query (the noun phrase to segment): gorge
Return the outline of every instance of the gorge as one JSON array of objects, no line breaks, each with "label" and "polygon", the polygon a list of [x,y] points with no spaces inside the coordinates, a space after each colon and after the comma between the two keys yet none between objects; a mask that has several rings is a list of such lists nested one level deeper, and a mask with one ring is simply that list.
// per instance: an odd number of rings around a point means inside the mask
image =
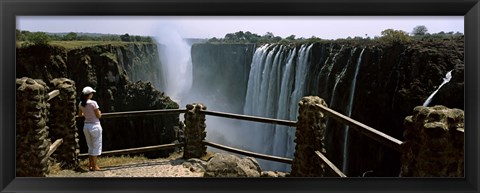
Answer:
[{"label": "gorge", "polygon": [[[190,67],[175,68],[167,73],[180,80],[191,80],[191,86],[178,102],[169,98],[174,94],[164,87],[169,80],[165,78],[161,51],[170,45],[140,44],[129,44],[125,46],[104,45],[68,50],[53,46],[17,48],[17,79],[25,76],[49,81],[57,77],[66,77],[76,81],[77,93],[87,84],[99,90],[97,100],[105,112],[167,108],[182,108],[188,103],[199,102],[205,104],[209,110],[291,120],[296,120],[298,102],[302,96],[317,95],[327,101],[328,107],[398,139],[403,141],[403,120],[411,114],[414,107],[421,106],[434,91],[439,90],[432,98],[429,106],[441,104],[451,108],[464,109],[464,69],[463,38],[437,41],[420,41],[390,44],[372,41],[361,42],[349,41],[330,41],[296,44],[223,44],[201,43],[190,45],[191,71],[191,75],[180,72]],[[325,135],[328,158],[349,176],[359,176],[371,170],[373,176],[398,176],[400,168],[399,154],[333,121],[328,119]],[[228,120],[212,117],[207,117],[207,139],[227,145],[257,152],[291,158],[295,147],[294,128]],[[105,130],[115,130],[115,134],[106,134],[104,141],[111,141],[105,149],[117,149],[173,142],[179,139],[182,126],[178,115],[159,119],[116,120],[105,124]],[[260,160],[262,169],[288,171],[289,166]],[[442,86],[443,79],[450,70],[451,80]],[[123,136],[128,136],[133,140],[125,140]]]},{"label": "gorge", "polygon": [[[329,107],[339,112],[398,139],[403,141],[403,122],[406,116],[411,114],[415,106],[421,106],[424,102],[435,90],[439,89],[429,106],[442,104],[450,108],[464,109],[463,90],[464,86],[463,39],[451,40],[398,44],[335,42],[293,45],[274,44],[270,45],[255,45],[256,49],[249,52],[247,59],[251,58],[248,79],[244,74],[245,70],[240,70],[239,65],[246,63],[241,59],[233,59],[225,62],[225,58],[237,58],[239,51],[231,51],[232,45],[201,44],[192,46],[192,60],[194,77],[198,71],[206,71],[210,69],[223,69],[222,73],[212,73],[207,80],[216,79],[225,81],[212,81],[204,85],[207,93],[232,93],[232,85],[241,94],[245,93],[245,101],[237,95],[236,99],[220,94],[211,94],[219,99],[214,101],[228,101],[228,108],[236,107],[234,112],[264,117],[292,120],[296,120],[297,106],[300,96],[316,95],[326,100]],[[338,167],[343,169],[348,176],[361,176],[369,170],[376,176],[398,176],[399,154],[337,123],[333,120],[329,120],[326,132],[327,156]],[[221,138],[231,139],[222,142],[232,146],[257,152],[292,158],[294,146],[294,129],[257,123],[232,123],[236,129],[225,133]],[[288,166],[259,160],[263,167],[275,170],[289,170]],[[452,71],[452,81],[440,86],[447,71]],[[229,111],[213,103],[207,108],[223,111]],[[209,130],[209,126],[207,121],[207,132],[218,132]],[[210,52],[206,51],[205,47],[211,47]],[[227,66],[233,69],[225,70]],[[238,71],[236,75],[229,74]],[[198,85],[191,88],[203,87]],[[228,130],[222,127],[221,131]]]}]

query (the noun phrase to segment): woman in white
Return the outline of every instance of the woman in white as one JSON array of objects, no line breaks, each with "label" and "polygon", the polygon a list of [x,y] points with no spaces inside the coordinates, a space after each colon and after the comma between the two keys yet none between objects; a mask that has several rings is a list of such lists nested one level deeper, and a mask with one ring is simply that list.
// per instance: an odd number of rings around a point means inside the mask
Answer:
[{"label": "woman in white", "polygon": [[85,135],[86,141],[88,146],[89,164],[89,171],[97,171],[101,169],[97,164],[97,156],[101,155],[102,149],[102,128],[100,122],[101,112],[98,105],[96,101],[92,100],[93,93],[97,91],[87,85],[82,91],[81,101],[79,105],[79,109],[78,116],[84,116],[85,118],[83,131]]}]

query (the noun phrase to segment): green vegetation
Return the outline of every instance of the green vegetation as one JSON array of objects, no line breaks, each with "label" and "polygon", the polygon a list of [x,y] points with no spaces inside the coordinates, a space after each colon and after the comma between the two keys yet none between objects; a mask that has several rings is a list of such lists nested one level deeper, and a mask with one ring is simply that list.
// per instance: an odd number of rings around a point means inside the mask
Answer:
[{"label": "green vegetation", "polygon": [[114,63],[118,63],[117,56],[114,54],[110,52],[105,52],[99,55],[102,56],[109,58],[110,60],[116,62]]},{"label": "green vegetation", "polygon": [[52,44],[59,44],[60,41],[63,46],[70,48],[74,48],[92,44],[92,42],[103,42],[101,43],[94,43],[97,44],[116,44],[124,42],[153,43],[154,41],[152,37],[144,36],[129,35],[128,33],[123,35],[102,34],[90,33],[77,33],[73,32],[65,33],[55,33],[37,32],[21,31],[17,29],[16,32],[16,38],[17,42],[22,42],[16,46],[44,45]]},{"label": "green vegetation", "polygon": [[407,32],[400,30],[387,29],[381,32],[381,34],[382,36],[378,39],[381,41],[385,43],[403,43],[410,42],[411,40],[411,39]]},{"label": "green vegetation", "polygon": [[27,41],[29,45],[35,45],[42,46],[47,45],[50,41],[51,40],[50,36],[43,32],[37,32],[33,33],[29,33],[28,36],[25,36],[25,40]]},{"label": "green vegetation", "polygon": [[429,30],[425,27],[427,26],[422,25],[421,26],[417,26],[413,29],[412,33],[414,36],[425,35],[428,31]]},{"label": "green vegetation", "polygon": [[[112,41],[50,41],[49,43],[48,41],[48,45],[65,48],[65,49],[69,50],[95,46],[103,46],[107,45],[119,47],[117,46],[126,46],[133,43],[138,44],[150,44],[146,42],[132,42]],[[16,42],[17,48],[27,47],[33,45],[28,42],[24,41],[18,41]]]},{"label": "green vegetation", "polygon": [[283,38],[276,36],[272,33],[268,32],[262,36],[248,31],[246,32],[240,31],[226,34],[224,38],[212,38],[208,40],[208,43],[224,43],[228,44],[235,43],[256,43],[258,44],[275,43],[290,45],[321,42],[329,42],[333,41],[358,44],[371,43],[379,43],[396,44],[407,43],[413,41],[428,41],[463,38],[463,34],[458,32],[456,33],[451,32],[447,33],[443,32],[432,34],[427,33],[428,31],[427,27],[421,25],[415,27],[412,31],[411,35],[407,32],[401,30],[387,29],[382,31],[380,37],[376,36],[373,38],[368,37],[366,33],[364,38],[359,36],[353,37],[342,38],[334,40],[326,40],[313,36],[310,38],[298,38],[294,35]]},{"label": "green vegetation", "polygon": [[[370,38],[366,33],[364,37],[350,37],[333,40],[327,40],[313,36],[309,38],[298,38],[294,35],[287,36],[286,38],[275,36],[272,32],[268,32],[263,35],[259,35],[248,31],[244,32],[240,31],[232,33],[227,33],[224,38],[210,38],[207,43],[221,44],[250,43],[258,44],[277,43],[287,45],[295,45],[307,43],[328,42],[334,41],[359,44],[372,43],[385,43],[392,44],[407,43],[413,41],[429,41],[453,39],[463,38],[463,34],[458,32],[444,32],[429,34],[426,26],[420,25],[414,28],[410,34],[401,30],[387,29],[382,31],[380,37]],[[154,42],[153,37],[132,35],[127,33],[122,35],[103,34],[93,33],[77,33],[73,32],[65,33],[53,33],[37,32],[21,31],[17,29],[16,32],[17,47],[23,47],[35,45],[48,45],[60,46],[69,49],[73,49],[85,47],[103,45],[124,46],[131,42],[140,43],[150,43]]]},{"label": "green vegetation", "polygon": [[275,36],[272,32],[268,32],[262,36],[259,35],[254,33],[248,32],[238,31],[238,32],[226,34],[224,38],[216,39],[218,38],[213,38],[208,40],[208,43],[278,43],[282,41],[285,43],[289,42],[293,42],[297,39],[295,39],[295,35],[292,35],[283,40],[280,36]]}]

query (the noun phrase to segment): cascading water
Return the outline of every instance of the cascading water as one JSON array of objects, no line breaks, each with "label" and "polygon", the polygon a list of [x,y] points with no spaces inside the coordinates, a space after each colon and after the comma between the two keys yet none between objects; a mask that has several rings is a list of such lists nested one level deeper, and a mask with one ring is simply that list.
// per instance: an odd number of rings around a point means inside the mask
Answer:
[{"label": "cascading water", "polygon": [[[356,81],[360,66],[362,60],[362,56],[365,49],[366,48],[363,48],[359,56],[356,66],[354,76],[352,80],[352,84],[349,97],[349,101],[348,105],[347,116],[350,117],[352,112],[353,106],[353,100],[355,95]],[[348,137],[349,127],[347,126],[345,127],[344,138],[344,143],[343,148],[344,146],[343,155],[343,172],[346,173],[348,172]]]},{"label": "cascading water", "polygon": [[428,106],[435,95],[440,89],[440,88],[451,80],[452,76],[451,74],[453,70],[450,71],[449,70],[443,79],[443,81],[440,85],[426,100],[423,104],[423,106]]},{"label": "cascading water", "polygon": [[[258,48],[255,53],[252,61],[244,110],[244,114],[265,117],[292,120],[296,120],[297,112],[297,103],[304,94],[305,86],[305,78],[307,74],[312,45],[307,46],[304,43],[299,50],[281,45],[265,45]],[[256,123],[251,123],[249,126],[255,134],[251,139],[252,150],[261,153],[293,158],[294,145],[294,128]],[[259,161],[263,169],[286,171],[289,166],[282,164]]]},{"label": "cascading water", "polygon": [[[335,97],[337,86],[340,81],[344,76],[347,70],[348,66],[349,65],[345,65],[341,72],[337,75],[335,79],[335,83],[332,91],[332,95],[329,105],[333,105],[335,101],[333,101],[337,98]],[[356,50],[356,48],[355,48],[351,51],[350,58],[352,58]],[[348,64],[350,63],[350,59],[347,63]]]},{"label": "cascading water", "polygon": [[[294,90],[291,97],[289,112],[290,113],[289,120],[297,120],[298,112],[298,103],[304,95],[306,89],[305,87],[306,83],[306,79],[308,68],[310,64],[309,60],[310,60],[312,44],[308,46],[305,44],[303,44],[299,52],[299,55],[297,59],[297,63],[295,71],[295,75]],[[288,139],[286,144],[286,148],[285,157],[293,157],[294,149],[295,145],[294,141],[295,135],[295,130],[291,129],[287,130]],[[281,105],[283,104],[278,104]]]}]

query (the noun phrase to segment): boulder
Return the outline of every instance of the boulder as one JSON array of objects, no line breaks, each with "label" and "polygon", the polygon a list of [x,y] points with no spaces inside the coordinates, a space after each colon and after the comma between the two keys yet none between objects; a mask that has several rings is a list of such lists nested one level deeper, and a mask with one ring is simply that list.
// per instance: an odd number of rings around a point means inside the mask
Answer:
[{"label": "boulder", "polygon": [[257,161],[253,158],[249,157],[241,158],[234,155],[221,153],[218,153],[210,159],[207,163],[205,177],[260,177],[262,172],[260,167]]},{"label": "boulder", "polygon": [[185,168],[189,168],[190,171],[195,172],[205,172],[207,167],[207,162],[197,158],[192,158],[182,163]]},{"label": "boulder", "polygon": [[284,172],[272,171],[265,171],[261,173],[261,177],[286,177],[288,174]]}]

